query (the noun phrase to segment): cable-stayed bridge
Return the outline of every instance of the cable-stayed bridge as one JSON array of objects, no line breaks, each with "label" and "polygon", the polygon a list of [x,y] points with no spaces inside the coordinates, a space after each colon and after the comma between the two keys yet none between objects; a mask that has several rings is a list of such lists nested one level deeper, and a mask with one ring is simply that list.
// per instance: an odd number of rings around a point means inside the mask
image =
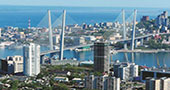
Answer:
[{"label": "cable-stayed bridge", "polygon": [[[50,54],[51,57],[57,53],[59,53],[59,59],[62,60],[63,60],[63,51],[66,50],[80,48],[82,47],[93,46],[93,44],[81,45],[74,46],[68,47],[64,47],[64,43],[65,27],[66,25],[64,24],[76,24],[76,20],[75,22],[69,15],[66,15],[66,11],[64,10],[62,14],[57,17],[59,18],[56,18],[55,15],[51,15],[51,13],[49,9],[48,12],[40,22],[37,26],[37,27],[41,27],[48,28],[48,32],[41,33],[42,36],[43,34],[46,38],[48,35],[49,40],[50,50],[41,53],[41,57],[43,57],[45,55]],[[123,9],[122,11],[115,20],[115,22],[122,22],[122,27],[119,32],[120,33],[122,33],[123,37],[124,38],[117,40],[109,41],[107,41],[111,43],[114,42],[124,42],[124,49],[127,49],[127,41],[131,41],[131,50],[135,50],[134,49],[136,46],[136,41],[139,40],[140,40],[143,45],[143,39],[146,39],[150,37],[156,35],[154,34],[150,34],[137,37],[135,37],[136,22],[137,10],[134,10],[134,14],[133,12],[126,20],[125,15],[126,17],[125,12]],[[53,37],[53,31],[56,27],[61,29],[60,32],[60,49],[58,49],[54,50],[53,45],[53,40],[52,35]],[[127,37],[128,28],[131,29],[132,27],[132,33],[130,38]],[[165,33],[160,33],[158,34],[163,35],[165,35]],[[127,25],[128,22],[133,24],[130,25]],[[53,20],[53,18],[54,16],[55,18],[55,20]],[[166,34],[170,34],[168,33],[166,33]]]}]

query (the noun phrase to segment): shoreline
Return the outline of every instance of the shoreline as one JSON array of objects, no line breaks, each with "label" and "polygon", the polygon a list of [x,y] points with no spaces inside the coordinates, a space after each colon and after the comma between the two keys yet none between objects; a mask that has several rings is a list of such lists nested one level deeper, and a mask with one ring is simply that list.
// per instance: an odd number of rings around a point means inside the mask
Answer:
[{"label": "shoreline", "polygon": [[137,49],[135,50],[116,50],[117,53],[121,52],[126,53],[134,53],[132,52],[137,53],[154,53],[165,52],[170,53],[170,50],[145,50]]}]

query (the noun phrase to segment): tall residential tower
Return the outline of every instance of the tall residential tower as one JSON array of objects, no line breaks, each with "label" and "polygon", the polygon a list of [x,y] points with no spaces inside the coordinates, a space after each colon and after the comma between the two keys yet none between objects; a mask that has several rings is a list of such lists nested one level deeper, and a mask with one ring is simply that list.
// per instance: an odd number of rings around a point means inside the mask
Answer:
[{"label": "tall residential tower", "polygon": [[28,76],[34,76],[39,74],[40,72],[40,45],[35,45],[37,44],[30,43],[30,44],[23,47],[23,51],[24,65],[23,64],[24,68],[24,74]]},{"label": "tall residential tower", "polygon": [[109,44],[106,42],[95,42],[94,45],[94,70],[100,72],[108,72],[109,74],[110,62],[110,51]]}]

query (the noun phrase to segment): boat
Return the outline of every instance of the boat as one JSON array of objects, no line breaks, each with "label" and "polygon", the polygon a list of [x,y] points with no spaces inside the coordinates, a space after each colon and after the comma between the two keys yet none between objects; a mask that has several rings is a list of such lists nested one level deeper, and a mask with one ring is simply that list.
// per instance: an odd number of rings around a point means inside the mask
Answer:
[{"label": "boat", "polygon": [[5,48],[5,44],[3,43],[1,43],[0,46],[0,48]]},{"label": "boat", "polygon": [[82,61],[81,60],[80,65],[91,65],[95,63],[91,60],[87,60],[89,61]]},{"label": "boat", "polygon": [[1,42],[0,44],[0,48],[4,48],[9,46],[15,42],[5,41],[7,42]]},{"label": "boat", "polygon": [[76,52],[87,51],[91,50],[91,48],[85,49],[80,49],[76,48],[75,50]]}]

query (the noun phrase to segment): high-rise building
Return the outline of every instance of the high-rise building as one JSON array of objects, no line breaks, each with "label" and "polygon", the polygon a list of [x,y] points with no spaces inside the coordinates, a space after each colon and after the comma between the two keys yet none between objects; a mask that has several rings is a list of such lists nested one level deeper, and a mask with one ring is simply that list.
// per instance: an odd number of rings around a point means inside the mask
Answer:
[{"label": "high-rise building", "polygon": [[162,14],[158,15],[156,19],[154,20],[156,20],[155,25],[161,29],[161,32],[163,32],[167,31],[167,28],[169,24],[168,12],[166,11],[165,10]]},{"label": "high-rise building", "polygon": [[107,80],[107,90],[120,90],[120,78],[112,77],[108,77]]},{"label": "high-rise building", "polygon": [[30,43],[30,44],[23,47],[23,51],[24,65],[24,74],[28,76],[34,76],[39,74],[40,72],[40,45],[35,45],[37,44]]},{"label": "high-rise building", "polygon": [[85,88],[89,90],[93,90],[91,89],[98,90],[120,90],[120,78],[116,78],[111,76],[106,75],[102,76],[96,76],[93,75],[85,77]]},{"label": "high-rise building", "polygon": [[130,77],[130,72],[129,67],[120,66],[118,69],[118,78],[119,76],[122,80],[126,80],[130,79],[129,75]]},{"label": "high-rise building", "polygon": [[109,44],[106,42],[95,42],[94,45],[94,70],[100,72],[105,72],[109,73],[110,65],[110,51]]},{"label": "high-rise building", "polygon": [[161,90],[160,87],[160,80],[158,79],[159,80],[153,79],[149,79],[151,80],[147,80],[146,83],[146,90]]},{"label": "high-rise building", "polygon": [[94,82],[95,76],[94,75],[90,75],[90,76],[85,77],[85,88],[90,89],[88,90],[92,90],[97,86],[93,85],[96,84]]},{"label": "high-rise building", "polygon": [[169,90],[170,88],[170,78],[166,78],[164,77],[162,78],[161,79],[161,90]]},{"label": "high-rise building", "polygon": [[138,65],[135,65],[135,63],[121,62],[118,61],[120,60],[116,60],[114,64],[113,63],[113,67],[114,75],[119,78],[123,80],[133,80],[133,77],[138,77]]},{"label": "high-rise building", "polygon": [[169,90],[170,86],[170,78],[166,78],[164,77],[160,79],[155,79],[153,78],[146,81],[146,90]]}]

